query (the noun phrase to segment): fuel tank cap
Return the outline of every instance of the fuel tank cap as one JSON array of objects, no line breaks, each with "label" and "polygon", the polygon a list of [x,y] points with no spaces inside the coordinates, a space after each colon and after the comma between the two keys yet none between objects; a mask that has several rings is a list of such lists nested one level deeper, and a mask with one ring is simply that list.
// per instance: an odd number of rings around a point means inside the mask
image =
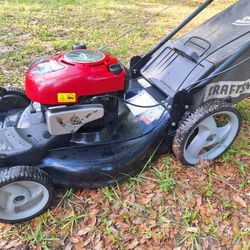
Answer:
[{"label": "fuel tank cap", "polygon": [[94,51],[82,49],[83,50],[76,50],[69,52],[64,55],[64,58],[68,61],[79,63],[92,63],[102,61],[105,57],[105,56],[102,52],[98,51]]}]

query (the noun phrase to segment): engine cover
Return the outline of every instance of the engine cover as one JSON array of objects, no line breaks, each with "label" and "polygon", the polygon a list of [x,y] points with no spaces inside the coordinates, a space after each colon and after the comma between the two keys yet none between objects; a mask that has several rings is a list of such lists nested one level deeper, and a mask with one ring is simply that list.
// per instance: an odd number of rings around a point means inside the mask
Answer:
[{"label": "engine cover", "polygon": [[90,96],[108,93],[123,91],[125,87],[125,72],[123,68],[120,72],[114,72],[112,69],[112,65],[118,64],[118,60],[114,57],[104,52],[87,50],[82,49],[60,54],[59,55],[41,60],[33,64],[28,71],[26,75],[26,94],[33,102],[37,102],[46,105],[74,104],[78,103],[79,98],[85,96]]},{"label": "engine cover", "polygon": [[91,105],[78,105],[69,107],[65,106],[51,107],[46,112],[46,122],[48,127],[48,131],[49,131],[51,135],[60,135],[74,133],[78,130],[85,124],[98,119],[102,118],[104,115],[104,110],[102,105],[98,104],[93,104]]}]

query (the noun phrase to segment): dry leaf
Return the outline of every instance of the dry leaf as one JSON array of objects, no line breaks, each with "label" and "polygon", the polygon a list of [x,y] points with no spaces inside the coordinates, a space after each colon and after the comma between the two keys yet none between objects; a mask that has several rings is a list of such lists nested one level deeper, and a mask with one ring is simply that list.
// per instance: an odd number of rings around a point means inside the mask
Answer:
[{"label": "dry leaf", "polygon": [[203,201],[202,196],[199,196],[196,201],[196,205],[198,209],[200,208],[202,204],[202,199]]},{"label": "dry leaf", "polygon": [[139,243],[140,242],[136,239],[134,240],[130,243],[127,245],[126,249],[134,249]]},{"label": "dry leaf", "polygon": [[23,244],[22,243],[19,239],[14,240],[10,241],[8,245],[7,246],[6,245],[4,249],[9,250],[7,249],[15,248]]},{"label": "dry leaf", "polygon": [[157,225],[156,220],[148,220],[148,223],[150,228],[154,228],[158,226]]},{"label": "dry leaf", "polygon": [[207,160],[200,160],[197,166],[200,170],[201,169],[209,167],[213,164],[213,161]]},{"label": "dry leaf", "polygon": [[234,201],[240,205],[245,208],[247,208],[247,204],[246,203],[240,196],[236,195],[233,196]]},{"label": "dry leaf", "polygon": [[187,232],[196,233],[198,233],[199,232],[199,228],[197,227],[190,227],[186,228]]},{"label": "dry leaf", "polygon": [[84,247],[82,242],[78,242],[80,243],[74,244],[74,246],[75,250],[83,250],[87,249]]},{"label": "dry leaf", "polygon": [[244,221],[250,224],[250,216],[241,215]]},{"label": "dry leaf", "polygon": [[80,241],[77,237],[73,237],[69,240],[74,244],[76,244],[80,242]]},{"label": "dry leaf", "polygon": [[151,193],[151,194],[148,195],[142,198],[141,201],[142,204],[145,205],[149,203],[151,202],[149,201],[151,201],[153,196],[155,195]]},{"label": "dry leaf", "polygon": [[96,214],[95,213],[91,213],[89,217],[88,223],[88,227],[93,228],[95,226],[96,222]]},{"label": "dry leaf", "polygon": [[202,245],[204,249],[208,249],[209,247],[209,241],[208,240],[204,240]]},{"label": "dry leaf", "polygon": [[88,239],[83,242],[82,241],[82,246],[85,247],[86,246],[91,242],[92,238],[89,237]]},{"label": "dry leaf", "polygon": [[236,234],[240,231],[239,226],[239,221],[237,217],[236,219],[235,215],[233,218],[232,216],[232,226],[234,233],[235,234]]},{"label": "dry leaf", "polygon": [[81,229],[78,231],[78,236],[82,236],[85,235],[91,231],[91,228],[89,227],[85,227],[87,228]]},{"label": "dry leaf", "polygon": [[234,245],[233,248],[233,250],[241,250],[242,249],[240,245]]},{"label": "dry leaf", "polygon": [[103,241],[101,241],[92,249],[97,250],[102,250],[103,248]]},{"label": "dry leaf", "polygon": [[72,246],[73,247],[71,243],[68,243],[65,248],[64,250],[72,250]]},{"label": "dry leaf", "polygon": [[140,218],[136,218],[133,222],[133,224],[137,225],[142,224],[142,219]]},{"label": "dry leaf", "polygon": [[4,241],[0,242],[0,249],[1,249],[6,245],[7,245],[8,242],[7,241]]},{"label": "dry leaf", "polygon": [[111,226],[109,229],[110,229],[110,230],[113,234],[114,235],[118,235],[119,234],[118,230]]},{"label": "dry leaf", "polygon": [[37,244],[36,246],[36,250],[42,250],[41,244]]}]

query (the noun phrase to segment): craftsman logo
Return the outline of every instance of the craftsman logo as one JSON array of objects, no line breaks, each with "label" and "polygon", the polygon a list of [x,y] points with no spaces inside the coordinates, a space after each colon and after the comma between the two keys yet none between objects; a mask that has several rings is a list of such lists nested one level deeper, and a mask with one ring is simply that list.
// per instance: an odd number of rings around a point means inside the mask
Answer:
[{"label": "craftsman logo", "polygon": [[250,94],[250,79],[246,82],[241,82],[237,81],[227,82],[220,82],[211,84],[207,87],[205,95],[204,100],[207,100],[217,98],[225,98],[230,97],[235,98],[245,94]]},{"label": "craftsman logo", "polygon": [[242,19],[239,19],[234,22],[233,25],[242,26],[250,25],[250,16],[247,16]]}]

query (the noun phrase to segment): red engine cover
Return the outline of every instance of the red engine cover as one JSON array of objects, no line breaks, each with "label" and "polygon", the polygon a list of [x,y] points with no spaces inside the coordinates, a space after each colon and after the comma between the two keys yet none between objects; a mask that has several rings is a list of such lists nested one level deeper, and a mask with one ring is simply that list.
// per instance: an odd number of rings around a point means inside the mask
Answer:
[{"label": "red engine cover", "polygon": [[73,104],[78,102],[78,98],[82,96],[89,96],[114,92],[120,91],[124,90],[125,84],[125,73],[123,69],[120,74],[114,74],[109,71],[109,66],[118,63],[117,59],[114,57],[105,53],[97,51],[81,50],[75,50],[71,52],[61,54],[31,66],[26,75],[26,94],[32,101],[47,105]]}]

